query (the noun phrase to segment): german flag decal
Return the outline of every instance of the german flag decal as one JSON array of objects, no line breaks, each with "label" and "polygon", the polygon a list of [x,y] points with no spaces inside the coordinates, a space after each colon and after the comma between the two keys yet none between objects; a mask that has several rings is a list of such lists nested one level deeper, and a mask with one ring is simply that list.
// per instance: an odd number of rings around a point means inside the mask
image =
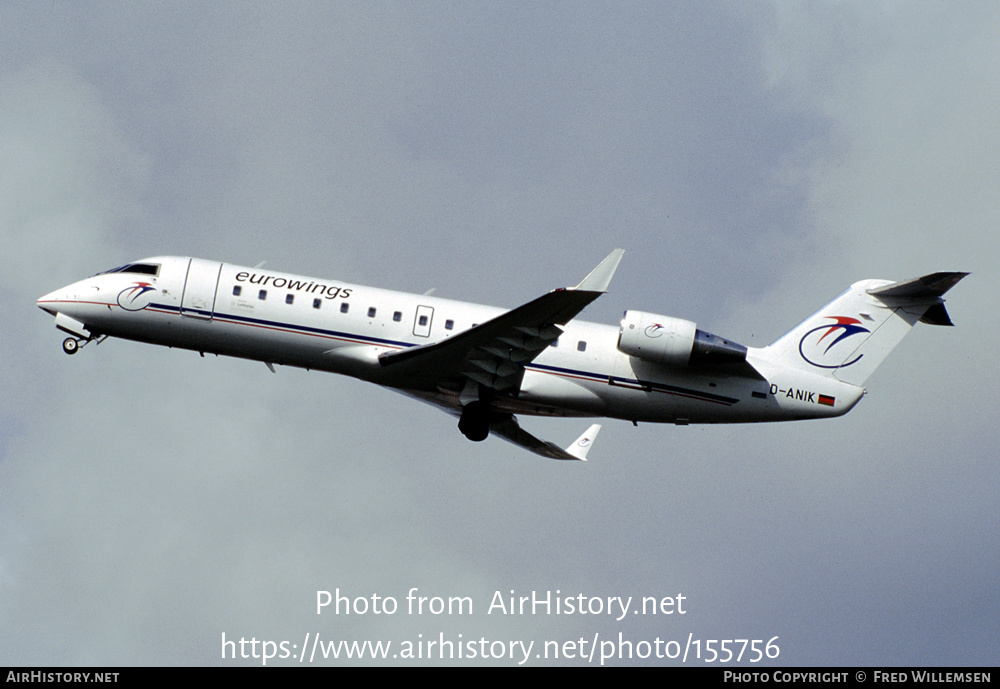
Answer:
[{"label": "german flag decal", "polygon": [[833,407],[835,403],[835,398],[831,396],[820,394],[818,397],[818,403],[824,405]]}]

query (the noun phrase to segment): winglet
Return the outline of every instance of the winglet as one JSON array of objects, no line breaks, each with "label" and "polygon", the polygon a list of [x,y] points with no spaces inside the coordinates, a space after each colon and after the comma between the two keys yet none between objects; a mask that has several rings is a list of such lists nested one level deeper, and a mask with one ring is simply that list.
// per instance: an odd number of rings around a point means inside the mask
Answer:
[{"label": "winglet", "polygon": [[508,441],[531,451],[541,456],[553,459],[586,461],[586,456],[600,428],[599,424],[593,425],[567,448],[563,449],[551,442],[542,440],[522,429],[517,420],[512,414],[493,414],[490,423],[490,431]]},{"label": "winglet", "polygon": [[586,461],[586,456],[598,434],[601,428],[601,424],[594,424],[588,428],[586,432],[583,434],[567,448],[565,448],[565,452],[582,461]]},{"label": "winglet", "polygon": [[606,292],[613,276],[624,254],[624,249],[615,249],[578,285],[571,289],[585,291],[602,292]]}]

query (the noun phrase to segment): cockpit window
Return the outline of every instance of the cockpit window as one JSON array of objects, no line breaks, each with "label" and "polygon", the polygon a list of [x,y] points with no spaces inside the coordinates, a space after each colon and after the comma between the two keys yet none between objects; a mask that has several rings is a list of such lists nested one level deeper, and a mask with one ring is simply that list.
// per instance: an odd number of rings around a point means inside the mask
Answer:
[{"label": "cockpit window", "polygon": [[133,264],[128,264],[106,271],[101,274],[120,273],[141,274],[145,275],[158,276],[160,265],[158,264],[135,263]]}]

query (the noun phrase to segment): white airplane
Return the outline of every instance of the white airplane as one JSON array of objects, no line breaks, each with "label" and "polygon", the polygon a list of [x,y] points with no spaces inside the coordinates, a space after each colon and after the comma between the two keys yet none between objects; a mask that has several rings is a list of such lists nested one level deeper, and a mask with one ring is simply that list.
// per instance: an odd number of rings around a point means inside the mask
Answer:
[{"label": "white airplane", "polygon": [[637,422],[720,423],[777,421],[832,417],[849,412],[865,393],[863,383],[916,322],[951,325],[941,297],[968,273],[943,272],[901,282],[862,280],[768,347],[752,349],[696,328],[695,322],[629,309],[618,327],[578,321],[573,318],[607,289],[624,252],[617,248],[577,286],[553,291],[512,310],[300,276],[194,258],[156,257],[117,267],[38,298],[38,306],[55,317],[55,326],[69,335],[62,347],[70,355],[87,343],[113,337],[261,361],[273,372],[275,363],[342,374],[382,385],[435,405],[458,417],[461,433],[478,442],[492,433],[547,458],[584,460],[601,426],[596,423],[565,449],[521,429],[514,414],[567,417],[609,417]]}]

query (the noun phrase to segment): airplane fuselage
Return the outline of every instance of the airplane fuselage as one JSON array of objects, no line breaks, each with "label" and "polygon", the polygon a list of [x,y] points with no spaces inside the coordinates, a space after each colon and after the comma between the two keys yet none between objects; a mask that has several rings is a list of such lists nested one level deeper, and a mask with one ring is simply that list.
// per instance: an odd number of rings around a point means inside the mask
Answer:
[{"label": "airplane fuselage", "polygon": [[[379,354],[440,342],[505,313],[507,309],[277,272],[194,258],[156,257],[88,278],[38,299],[38,306],[57,316],[57,325],[81,338],[103,335],[197,351],[342,374],[387,386],[458,413],[462,408],[462,390],[453,385],[409,387],[379,361]],[[744,366],[669,367],[624,354],[618,347],[620,327],[570,319],[557,340],[524,366],[523,380],[516,394],[494,396],[489,402],[496,411],[533,415],[609,417],[639,422],[708,423],[771,421],[836,416],[849,411],[862,396],[864,389],[803,370],[781,366],[762,349],[748,348]]]}]

